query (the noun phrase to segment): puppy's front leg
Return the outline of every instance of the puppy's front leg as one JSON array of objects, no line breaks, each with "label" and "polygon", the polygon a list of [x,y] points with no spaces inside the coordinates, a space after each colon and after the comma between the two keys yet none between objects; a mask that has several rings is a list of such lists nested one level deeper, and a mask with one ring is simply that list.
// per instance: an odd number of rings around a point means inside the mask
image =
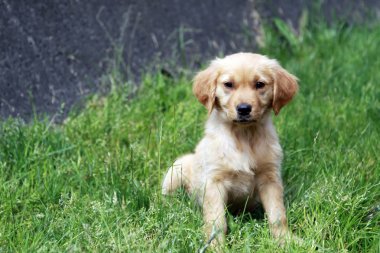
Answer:
[{"label": "puppy's front leg", "polygon": [[264,173],[257,175],[257,179],[259,195],[264,208],[267,215],[271,232],[275,238],[280,239],[280,242],[283,243],[285,238],[284,238],[288,233],[287,225],[286,212],[283,199],[283,188],[281,180],[276,172],[271,173]]},{"label": "puppy's front leg", "polygon": [[226,192],[223,186],[219,184],[213,183],[207,183],[204,189],[203,195],[202,206],[205,225],[206,239],[207,241],[212,240],[211,244],[216,247],[219,243],[219,246],[223,245],[224,241],[224,236],[227,230],[227,227],[225,213],[225,206],[227,198]]}]

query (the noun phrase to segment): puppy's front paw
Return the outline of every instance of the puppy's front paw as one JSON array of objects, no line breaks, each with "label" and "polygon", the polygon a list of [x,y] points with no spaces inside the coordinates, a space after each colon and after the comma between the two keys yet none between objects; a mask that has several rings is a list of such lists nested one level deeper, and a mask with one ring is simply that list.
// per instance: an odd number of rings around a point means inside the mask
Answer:
[{"label": "puppy's front paw", "polygon": [[206,227],[206,235],[210,235],[208,236],[210,237],[206,238],[207,241],[205,245],[201,248],[199,252],[202,253],[206,252],[207,248],[209,248],[216,252],[223,252],[223,247],[225,239],[224,236],[224,232],[222,229],[218,229],[215,225],[213,226],[211,232],[210,229]]}]

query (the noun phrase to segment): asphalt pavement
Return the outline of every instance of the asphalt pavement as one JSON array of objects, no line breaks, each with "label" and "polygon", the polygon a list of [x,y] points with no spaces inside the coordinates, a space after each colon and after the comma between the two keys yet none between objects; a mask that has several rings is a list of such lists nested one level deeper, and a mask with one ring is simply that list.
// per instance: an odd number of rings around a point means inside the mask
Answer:
[{"label": "asphalt pavement", "polygon": [[62,120],[73,105],[78,104],[87,96],[95,92],[102,92],[106,89],[104,77],[114,66],[120,68],[125,79],[137,82],[141,74],[157,67],[174,76],[178,68],[195,69],[203,62],[218,55],[241,51],[254,51],[261,38],[260,24],[268,22],[274,17],[279,17],[297,28],[302,11],[309,8],[320,9],[320,16],[327,19],[338,18],[352,22],[359,22],[365,18],[369,12],[379,16],[380,2],[373,0],[360,1],[338,0],[324,1],[319,7],[309,1],[211,0],[202,1],[198,0],[90,0],[47,0],[43,1],[25,0],[0,0],[0,118],[20,117],[28,121],[35,115],[53,117],[58,121]]}]

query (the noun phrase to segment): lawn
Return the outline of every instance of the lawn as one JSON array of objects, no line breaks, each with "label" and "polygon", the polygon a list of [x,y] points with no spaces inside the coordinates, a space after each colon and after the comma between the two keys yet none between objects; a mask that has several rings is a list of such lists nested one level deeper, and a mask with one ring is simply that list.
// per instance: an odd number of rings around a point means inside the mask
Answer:
[{"label": "lawn", "polygon": [[[72,251],[173,252],[195,252],[204,246],[201,209],[181,191],[174,197],[162,197],[160,191],[161,181],[166,170],[178,155],[192,151],[203,134],[203,125],[207,112],[191,93],[191,76],[186,75],[170,78],[160,74],[146,73],[136,92],[135,85],[127,82],[114,85],[106,96],[94,95],[80,111],[73,111],[63,124],[54,124],[49,119],[27,123],[14,119],[3,120],[0,124],[0,252]],[[282,249],[272,240],[265,219],[255,219],[248,214],[228,217],[229,232],[225,248],[226,252],[312,252],[318,244],[318,252],[380,252],[380,213],[375,210],[380,204],[380,25],[359,26],[315,25],[302,30],[298,36],[287,31],[287,27],[278,21],[276,29],[267,29],[266,44],[258,51],[280,61],[282,65],[300,78],[300,91],[295,100],[274,119],[284,151],[283,173],[289,228],[305,241],[305,245],[288,244]]]}]

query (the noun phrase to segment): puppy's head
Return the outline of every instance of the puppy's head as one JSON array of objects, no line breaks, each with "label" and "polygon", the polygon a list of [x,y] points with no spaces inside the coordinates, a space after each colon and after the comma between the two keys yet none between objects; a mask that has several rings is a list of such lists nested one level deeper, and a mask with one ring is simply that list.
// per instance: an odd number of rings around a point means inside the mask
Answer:
[{"label": "puppy's head", "polygon": [[194,80],[193,90],[195,95],[198,99],[209,111],[216,110],[220,117],[226,121],[244,125],[249,125],[257,122],[272,108],[277,116],[283,106],[289,102],[298,90],[297,78],[286,71],[277,62],[262,55],[249,53],[237,53],[226,57],[222,59],[217,59],[211,62],[210,66],[197,74]]}]

